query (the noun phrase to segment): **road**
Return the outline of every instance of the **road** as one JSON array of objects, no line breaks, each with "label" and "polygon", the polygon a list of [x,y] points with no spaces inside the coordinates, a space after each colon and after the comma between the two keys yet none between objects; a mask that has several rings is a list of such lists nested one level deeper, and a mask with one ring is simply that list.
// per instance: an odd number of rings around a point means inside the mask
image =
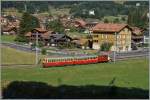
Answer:
[{"label": "road", "polygon": [[0,43],[5,46],[9,46],[8,47],[16,49],[22,51],[31,52],[35,52],[35,50],[32,50],[31,47],[23,45],[15,44],[16,43],[5,42]]},{"label": "road", "polygon": [[[142,48],[144,49],[134,51],[126,52],[116,52],[116,60],[122,60],[130,58],[136,58],[143,57],[147,57],[148,59],[149,55],[149,48]],[[114,59],[114,53],[113,51],[110,55],[110,56],[112,59],[113,61]]]},{"label": "road", "polygon": [[[143,48],[143,49],[127,52],[116,52],[116,60],[123,59],[133,58],[142,57],[148,57],[149,55],[149,48]],[[2,45],[6,46],[19,50],[29,52],[36,52],[32,50],[31,49],[29,46],[25,46],[13,43],[5,42],[3,42]],[[113,52],[108,56],[110,56],[113,61],[114,59],[114,52]]]}]

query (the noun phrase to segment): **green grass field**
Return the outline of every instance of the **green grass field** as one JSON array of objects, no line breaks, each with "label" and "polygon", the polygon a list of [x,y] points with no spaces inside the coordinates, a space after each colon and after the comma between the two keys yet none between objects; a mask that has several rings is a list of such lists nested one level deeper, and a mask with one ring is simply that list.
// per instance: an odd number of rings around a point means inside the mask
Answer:
[{"label": "green grass field", "polygon": [[[1,47],[1,64],[35,64],[35,54],[33,53],[29,53],[17,50],[7,47]],[[41,59],[45,56],[40,55],[39,58],[40,59]]]},{"label": "green grass field", "polygon": [[11,35],[1,35],[1,41],[10,42],[14,42],[14,41],[16,37],[17,36]]},{"label": "green grass field", "polygon": [[[64,84],[69,85],[109,85],[110,81],[111,82],[115,77],[116,79],[114,84],[117,86],[124,87],[135,87],[139,88],[148,89],[149,74],[148,59],[146,58],[143,58],[139,59],[132,59],[124,61],[119,61],[114,64],[113,62],[111,63],[104,63],[85,65],[81,65],[71,66],[61,67],[43,68],[40,66],[22,67],[16,66],[2,67],[2,86],[5,86],[12,81],[19,80],[17,81],[22,81],[22,80],[26,81],[30,81],[43,82],[56,86]],[[11,48],[3,47],[1,49],[2,64],[34,64],[35,59],[35,55],[34,54],[16,50]],[[39,56],[42,58],[45,56]]]},{"label": "green grass field", "polygon": [[116,79],[114,83],[116,86],[125,87],[135,87],[144,89],[148,89],[149,75],[148,59],[144,58],[141,58],[141,59],[121,61],[116,62],[115,64],[113,63],[103,63],[87,65],[80,65],[63,67],[43,68],[41,66],[35,67],[2,67],[2,86],[5,87],[9,82],[17,80],[20,81],[25,80],[23,81],[28,81],[43,82],[56,86],[64,84],[69,85],[103,85],[107,86],[113,79],[113,78],[117,78]]}]

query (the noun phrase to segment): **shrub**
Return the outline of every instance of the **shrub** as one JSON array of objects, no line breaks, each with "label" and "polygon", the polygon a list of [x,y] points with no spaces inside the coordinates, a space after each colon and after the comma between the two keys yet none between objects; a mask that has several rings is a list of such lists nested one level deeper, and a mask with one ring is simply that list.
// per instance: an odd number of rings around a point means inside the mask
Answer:
[{"label": "shrub", "polygon": [[18,36],[15,38],[15,41],[20,42],[28,42],[28,39],[26,37],[22,37]]},{"label": "shrub", "polygon": [[72,43],[65,43],[61,44],[58,44],[58,48],[62,49],[66,48],[73,49],[71,48],[76,48],[76,45]]},{"label": "shrub", "polygon": [[103,43],[102,44],[100,48],[101,51],[109,51],[112,46],[112,43],[105,42]]},{"label": "shrub", "polygon": [[41,52],[43,55],[46,55],[47,52],[45,48],[43,48]]},{"label": "shrub", "polygon": [[[43,47],[45,45],[41,42],[38,42],[38,47]],[[30,46],[33,48],[35,48],[36,44],[36,42],[35,42]]]}]

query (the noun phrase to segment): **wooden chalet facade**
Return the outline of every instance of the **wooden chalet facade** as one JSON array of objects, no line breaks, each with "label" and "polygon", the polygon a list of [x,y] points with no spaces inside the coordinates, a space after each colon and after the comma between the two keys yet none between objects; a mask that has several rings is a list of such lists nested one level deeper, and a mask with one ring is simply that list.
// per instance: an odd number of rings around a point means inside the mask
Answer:
[{"label": "wooden chalet facade", "polygon": [[131,40],[132,38],[132,43],[138,45],[143,43],[143,38],[144,40],[143,33],[143,32],[140,28],[136,27],[131,27],[132,29],[132,33]]},{"label": "wooden chalet facade", "polygon": [[131,39],[132,29],[126,24],[121,24],[105,23],[100,23],[98,24],[94,27],[92,28],[93,44],[93,49],[99,49],[102,43],[106,42],[111,43],[114,45],[111,47],[111,51],[130,51],[131,49]]},{"label": "wooden chalet facade", "polygon": [[34,29],[27,33],[26,34],[25,36],[28,38],[29,42],[33,43],[34,42],[36,41],[36,36],[38,33],[38,41],[44,43],[46,45],[48,45],[49,41],[49,38],[52,33],[53,35],[53,31],[49,31],[41,28],[34,28]]},{"label": "wooden chalet facade", "polygon": [[51,46],[57,46],[63,44],[71,43],[72,39],[72,38],[65,34],[52,34],[49,39],[49,42]]}]

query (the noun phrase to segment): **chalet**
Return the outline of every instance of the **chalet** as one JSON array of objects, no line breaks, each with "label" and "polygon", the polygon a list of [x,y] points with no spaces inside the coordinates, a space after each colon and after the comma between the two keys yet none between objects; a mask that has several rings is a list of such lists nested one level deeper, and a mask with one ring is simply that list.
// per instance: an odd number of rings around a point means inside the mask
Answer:
[{"label": "chalet", "polygon": [[75,27],[81,28],[85,28],[86,24],[86,22],[85,21],[81,19],[77,19],[76,21],[75,19]]},{"label": "chalet", "polygon": [[105,23],[100,23],[98,24],[94,27],[92,29],[93,45],[94,50],[95,49],[99,49],[102,43],[106,42],[111,43],[113,44],[111,48],[112,51],[130,51],[131,49],[131,37],[132,31],[131,31],[132,29],[126,24],[121,24]]},{"label": "chalet", "polygon": [[90,29],[94,27],[95,26],[97,26],[95,25],[99,23],[99,21],[100,20],[96,19],[89,18],[85,20],[86,24],[86,28]]},{"label": "chalet", "polygon": [[89,49],[90,48],[88,43],[89,41],[89,40],[85,38],[81,38],[77,40],[73,40],[72,43],[73,43],[79,48],[85,49]]},{"label": "chalet", "polygon": [[7,25],[8,23],[8,19],[4,17],[1,16],[0,18],[1,20],[1,25]]},{"label": "chalet", "polygon": [[132,36],[131,37],[132,43],[138,45],[143,43],[143,33],[141,29],[137,27],[131,27],[132,29]]},{"label": "chalet", "polygon": [[46,46],[48,44],[50,35],[53,34],[53,31],[49,31],[41,28],[35,28],[29,32],[27,32],[25,36],[28,38],[29,42],[33,43],[34,42],[36,41],[36,36],[38,33],[38,41],[43,42]]},{"label": "chalet", "polygon": [[58,46],[60,44],[70,43],[72,40],[72,38],[65,34],[59,34],[58,33],[50,35],[49,42],[51,46]]},{"label": "chalet", "polygon": [[10,35],[14,35],[17,34],[17,29],[18,31],[20,21],[15,17],[13,16],[4,16],[6,17],[1,17],[1,30],[2,34]]},{"label": "chalet", "polygon": [[3,27],[5,26],[1,27],[2,35],[16,35],[17,33],[17,28],[15,27]]}]

